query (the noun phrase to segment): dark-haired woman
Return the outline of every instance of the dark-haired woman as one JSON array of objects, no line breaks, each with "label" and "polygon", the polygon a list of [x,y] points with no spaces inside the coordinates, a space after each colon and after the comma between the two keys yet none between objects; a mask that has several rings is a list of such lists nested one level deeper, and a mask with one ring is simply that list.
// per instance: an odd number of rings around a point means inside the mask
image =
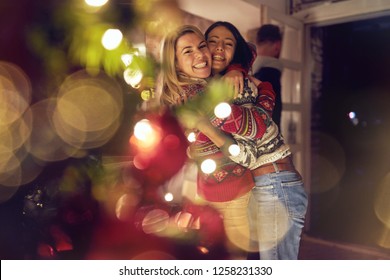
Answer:
[{"label": "dark-haired woman", "polygon": [[[250,169],[253,175],[255,183],[252,194],[250,209],[255,209],[254,215],[255,219],[251,219],[251,227],[256,230],[255,241],[257,241],[261,259],[266,260],[288,259],[292,260],[298,258],[301,234],[304,224],[308,201],[301,176],[294,166],[291,156],[291,150],[284,140],[277,126],[271,118],[275,100],[275,95],[271,101],[268,95],[252,95],[252,91],[246,86],[250,84],[250,78],[246,75],[243,80],[246,88],[234,102],[263,105],[255,108],[265,114],[266,131],[262,137],[249,140],[238,135],[234,137],[240,144],[241,152],[236,161]],[[218,21],[210,26],[206,31],[205,35],[212,57],[212,73],[214,77],[224,74],[230,64],[241,65],[245,70],[250,68],[252,61],[251,49],[235,26],[228,22]],[[256,152],[256,158],[252,157],[254,148]],[[256,84],[258,81],[253,80]]]}]

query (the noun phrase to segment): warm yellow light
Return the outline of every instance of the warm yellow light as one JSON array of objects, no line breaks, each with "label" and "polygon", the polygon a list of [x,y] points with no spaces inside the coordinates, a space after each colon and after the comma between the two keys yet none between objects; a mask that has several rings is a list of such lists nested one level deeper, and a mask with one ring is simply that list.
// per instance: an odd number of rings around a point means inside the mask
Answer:
[{"label": "warm yellow light", "polygon": [[100,7],[104,5],[109,1],[107,0],[85,0],[85,3],[90,6],[95,7]]},{"label": "warm yellow light", "polygon": [[231,108],[229,104],[225,102],[221,102],[223,103],[219,103],[214,109],[214,113],[216,117],[221,118],[227,118],[231,113]]},{"label": "warm yellow light", "polygon": [[123,38],[123,36],[122,32],[118,29],[108,29],[103,35],[102,40],[103,41],[101,41],[104,48],[108,50],[112,50],[118,47],[120,44]]},{"label": "warm yellow light", "polygon": [[146,54],[146,48],[145,44],[134,44],[134,48],[138,49],[138,51],[136,53],[139,55],[145,56]]},{"label": "warm yellow light", "polygon": [[137,122],[134,128],[134,135],[138,140],[143,141],[147,140],[153,132],[153,129],[151,125],[149,120],[145,119],[141,120],[142,121]]},{"label": "warm yellow light", "polygon": [[143,73],[139,70],[135,70],[130,68],[127,68],[124,72],[124,78],[125,82],[134,88],[138,88],[143,77]]},{"label": "warm yellow light", "polygon": [[209,249],[207,247],[201,246],[199,246],[197,247],[199,251],[203,254],[208,254],[209,253]]},{"label": "warm yellow light", "polygon": [[140,97],[141,95],[142,100],[147,101],[151,99],[152,98],[152,94],[151,90],[147,89],[148,90],[144,90],[142,91]]},{"label": "warm yellow light", "polygon": [[130,65],[131,64],[133,59],[133,55],[131,54],[123,54],[121,57],[122,62],[123,62],[126,67]]},{"label": "warm yellow light", "polygon": [[135,142],[138,148],[139,149],[143,150],[145,152],[150,151],[148,152],[153,151],[156,147],[161,141],[161,134],[159,129],[148,120],[147,119],[143,119],[136,124],[134,128],[134,136],[138,141]]}]

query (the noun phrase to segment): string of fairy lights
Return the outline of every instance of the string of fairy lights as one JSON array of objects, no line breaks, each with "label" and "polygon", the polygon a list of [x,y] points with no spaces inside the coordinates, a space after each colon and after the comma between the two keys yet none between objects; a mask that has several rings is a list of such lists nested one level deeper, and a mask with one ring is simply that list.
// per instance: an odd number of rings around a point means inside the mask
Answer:
[{"label": "string of fairy lights", "polygon": [[[45,172],[45,166],[75,158],[84,158],[90,150],[95,150],[109,143],[123,123],[123,113],[127,109],[123,93],[122,80],[130,94],[139,94],[144,103],[153,101],[158,63],[146,53],[145,45],[130,42],[134,25],[161,40],[168,31],[181,23],[178,8],[174,0],[132,1],[121,6],[122,13],[130,13],[124,18],[117,15],[118,3],[113,0],[86,0],[84,1],[54,2],[53,7],[44,6],[49,16],[45,19],[38,17],[32,24],[27,40],[29,47],[42,59],[49,82],[56,82],[55,87],[43,98],[37,98],[32,83],[21,67],[0,60],[0,90],[13,94],[3,95],[0,104],[0,112],[4,113],[0,123],[0,133],[2,140],[0,147],[0,185],[7,187],[0,189],[0,203],[8,201],[20,186],[33,184],[40,174]],[[103,164],[106,168],[102,178],[92,178],[92,194],[110,214],[115,207],[115,218],[121,220],[131,220],[132,214],[144,211],[142,204],[144,193],[152,192],[157,193],[159,201],[177,203],[182,196],[181,190],[165,188],[164,184],[180,170],[188,159],[186,148],[197,139],[194,128],[184,132],[177,120],[194,123],[194,113],[203,111],[222,119],[230,116],[231,108],[227,101],[233,92],[224,84],[216,81],[209,84],[205,93],[194,102],[183,105],[180,112],[189,111],[188,115],[162,116],[153,111],[131,112],[134,118],[126,129],[132,129],[132,133],[126,141],[131,153],[122,155],[130,171],[125,175],[116,169],[117,165],[115,156],[103,155]],[[147,233],[157,233],[169,227],[168,220],[157,225],[149,221],[169,215],[162,208],[142,216],[142,230]],[[211,159],[203,159],[200,165],[200,172],[213,173],[219,166]],[[239,154],[239,147],[233,144],[228,150],[232,156]],[[45,201],[33,201],[39,210],[46,209]],[[49,32],[57,35],[54,41],[47,40]],[[57,178],[72,183],[73,177],[67,173],[67,178]],[[38,190],[43,194],[45,186]],[[174,228],[180,223],[174,222]],[[76,69],[69,74],[69,69]]]},{"label": "string of fairy lights", "polygon": [[[134,125],[134,135],[138,140],[143,149],[153,148],[153,145],[158,145],[158,134],[150,121],[146,119],[142,119]],[[121,57],[122,61],[127,68],[124,71],[123,76],[126,83],[135,89],[139,89],[142,80],[144,76],[142,71],[140,68],[136,69],[129,67],[132,63],[134,56],[140,54],[137,52],[133,54],[123,54]],[[120,46],[123,36],[122,32],[118,29],[107,29],[102,36],[102,45],[108,50],[112,50]],[[231,108],[229,104],[225,102],[220,102],[215,106],[214,111],[215,116],[222,119],[229,117],[231,113]],[[216,170],[217,166],[214,160],[210,159],[206,159],[201,164],[201,171],[210,174]],[[147,101],[154,96],[152,87],[148,89],[143,89],[141,93],[141,98],[146,101]],[[105,5],[109,0],[86,0],[86,3],[95,7]],[[239,146],[234,144],[230,146],[228,150],[232,156],[236,156],[239,152]],[[187,136],[189,142],[195,142],[195,132],[190,132]]]},{"label": "string of fairy lights", "polygon": [[[108,0],[86,0],[82,3],[75,1],[58,4],[57,11],[53,12],[52,24],[41,23],[41,31],[54,32],[44,28],[54,28],[51,26],[63,26],[69,45],[68,53],[70,60],[83,67],[82,71],[67,75],[56,92],[51,93],[50,97],[30,105],[32,93],[27,76],[21,70],[9,63],[2,63],[3,71],[0,78],[6,79],[13,87],[3,89],[15,91],[14,96],[20,96],[22,106],[19,111],[10,111],[16,108],[5,105],[12,101],[4,100],[4,110],[14,117],[8,122],[13,125],[16,119],[26,127],[22,144],[3,145],[3,150],[7,148],[7,154],[23,148],[36,158],[45,162],[52,162],[72,157],[82,156],[84,149],[97,148],[108,142],[118,129],[121,120],[120,115],[124,109],[120,87],[112,77],[119,76],[146,102],[154,98],[155,78],[158,64],[146,54],[145,45],[135,45],[125,39],[129,36],[120,29],[120,20],[103,14],[117,14],[114,10],[119,8]],[[156,0],[154,1],[133,1],[120,9],[134,10],[132,16],[137,23],[149,33],[161,39],[171,29],[179,24],[180,14],[174,0]],[[188,110],[192,112],[204,110],[211,112],[218,118],[227,118],[231,112],[231,107],[226,101],[230,93],[226,85],[215,82],[209,84],[207,93],[195,103],[188,105]],[[161,126],[145,114],[145,117],[134,124],[133,133],[129,140],[141,154],[155,150],[163,139]],[[42,55],[46,55],[44,63],[62,62],[63,56],[59,56],[59,51],[51,52],[49,48],[43,48],[43,37],[38,27],[30,33],[29,44]],[[27,183],[37,176],[38,173],[10,182],[3,181],[2,184],[15,186]],[[213,173],[217,167],[214,161],[207,159],[201,165],[202,172]],[[25,173],[23,160],[13,157],[18,164],[14,164],[21,174]],[[238,145],[233,145],[228,149],[233,156],[239,152]],[[190,143],[194,141],[196,134],[190,130],[186,136]],[[160,25],[167,17],[171,18],[173,23]],[[54,76],[59,76],[55,70],[47,72]],[[180,116],[181,119],[194,118],[193,114],[189,116]],[[8,169],[1,172],[8,174],[12,171]],[[7,178],[20,178],[19,177],[7,175]],[[156,14],[152,11],[157,9],[161,12]],[[111,23],[106,22],[105,18],[110,18]],[[21,84],[26,84],[26,88],[20,88]],[[41,135],[51,135],[43,139]],[[51,53],[57,55],[51,59]],[[186,105],[181,109],[186,111]]]}]

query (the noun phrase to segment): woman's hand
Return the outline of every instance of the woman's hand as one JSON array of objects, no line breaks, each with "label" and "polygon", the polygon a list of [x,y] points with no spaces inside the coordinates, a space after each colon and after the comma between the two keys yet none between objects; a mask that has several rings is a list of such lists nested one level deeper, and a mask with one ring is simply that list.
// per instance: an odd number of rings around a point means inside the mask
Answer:
[{"label": "woman's hand", "polygon": [[253,76],[249,76],[249,79],[254,83],[257,88],[262,81],[259,80]]},{"label": "woman's hand", "polygon": [[232,70],[228,72],[222,77],[225,82],[226,82],[233,87],[234,93],[234,98],[236,98],[240,92],[241,93],[243,91],[244,79],[243,73],[240,71],[236,70]]}]

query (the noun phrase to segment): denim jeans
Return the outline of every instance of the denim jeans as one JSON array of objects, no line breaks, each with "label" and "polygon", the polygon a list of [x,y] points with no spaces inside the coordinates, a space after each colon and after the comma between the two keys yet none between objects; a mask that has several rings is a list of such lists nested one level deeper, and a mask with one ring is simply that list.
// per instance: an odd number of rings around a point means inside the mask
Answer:
[{"label": "denim jeans", "polygon": [[248,192],[248,193],[240,197],[230,201],[224,202],[209,202],[211,206],[212,206],[219,211],[223,218],[224,226],[227,239],[227,243],[226,246],[228,251],[231,255],[231,259],[238,259],[246,257],[246,253],[250,244],[250,233],[249,228],[248,209],[249,199],[252,193]]},{"label": "denim jeans", "polygon": [[298,258],[301,235],[304,224],[308,201],[301,177],[298,172],[284,171],[259,176],[254,178],[256,186],[252,191],[252,195],[249,204],[249,213],[251,229],[251,239],[252,247],[256,242],[259,250],[261,260],[281,260],[283,259],[294,260]]}]

